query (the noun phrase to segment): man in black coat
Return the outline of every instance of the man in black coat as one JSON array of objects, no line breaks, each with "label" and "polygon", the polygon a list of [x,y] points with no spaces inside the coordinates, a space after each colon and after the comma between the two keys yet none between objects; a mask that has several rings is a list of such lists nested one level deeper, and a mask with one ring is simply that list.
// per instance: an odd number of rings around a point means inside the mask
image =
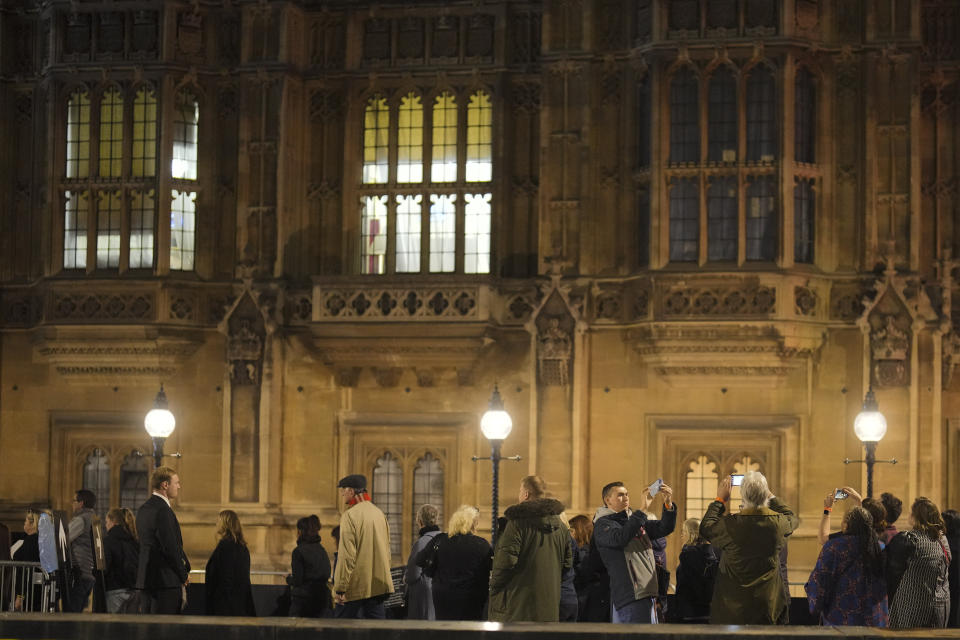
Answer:
[{"label": "man in black coat", "polygon": [[190,564],[183,550],[182,538],[179,524],[169,502],[178,496],[181,482],[176,472],[170,467],[160,467],[153,472],[151,479],[153,494],[139,509],[136,520],[140,549],[136,586],[148,597],[144,605],[144,612],[159,614],[178,614],[182,606],[182,594],[188,581]]}]

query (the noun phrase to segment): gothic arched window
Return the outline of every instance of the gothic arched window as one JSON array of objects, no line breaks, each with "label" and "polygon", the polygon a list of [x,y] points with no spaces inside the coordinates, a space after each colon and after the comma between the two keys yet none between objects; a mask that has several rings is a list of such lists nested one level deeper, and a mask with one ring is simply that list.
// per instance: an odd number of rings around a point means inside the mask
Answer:
[{"label": "gothic arched window", "polygon": [[175,186],[171,191],[170,270],[193,271],[195,266],[196,231],[197,227],[196,184],[199,166],[199,133],[200,111],[199,100],[191,90],[185,88],[178,91],[175,100],[175,112],[173,132],[173,147],[171,171]]},{"label": "gothic arched window", "polygon": [[79,178],[85,178],[89,176],[90,145],[90,125],[91,109],[89,93],[86,89],[77,89],[70,94],[67,110],[66,145],[66,178],[70,179]]},{"label": "gothic arched window", "polygon": [[[443,529],[444,479],[442,463],[429,452],[416,462],[413,474],[413,506],[414,514],[423,504],[431,504],[437,508],[439,512],[438,523]],[[414,539],[416,539],[416,519],[414,519]]]},{"label": "gothic arched window", "polygon": [[805,67],[801,67],[796,70],[795,85],[794,131],[795,139],[794,145],[795,157],[796,162],[816,163],[815,147],[816,131],[816,90],[812,74]]},{"label": "gothic arched window", "polygon": [[83,467],[83,488],[93,492],[97,499],[95,510],[103,519],[110,506],[110,465],[108,455],[101,449],[96,447],[87,457]]},{"label": "gothic arched window", "polygon": [[670,163],[695,162],[700,161],[699,94],[698,78],[690,68],[683,68],[672,77],[670,88]]},{"label": "gothic arched window", "polygon": [[99,144],[99,177],[116,178],[121,177],[122,169],[122,162],[124,101],[120,89],[116,87],[109,87],[102,95],[100,101]]},{"label": "gothic arched window", "polygon": [[777,152],[777,111],[776,84],[772,71],[761,63],[753,68],[747,77],[746,90],[747,160],[751,162],[774,162]]},{"label": "gothic arched window", "polygon": [[718,481],[718,475],[717,464],[705,455],[700,455],[694,460],[690,462],[686,475],[686,485],[685,518],[693,517],[702,518],[707,508],[716,496]]},{"label": "gothic arched window", "polygon": [[708,120],[708,160],[714,162],[736,162],[738,155],[738,113],[736,81],[732,72],[728,67],[722,66],[715,71],[710,79],[709,89]]},{"label": "gothic arched window", "polygon": [[401,555],[401,551],[403,507],[403,474],[400,462],[389,452],[385,452],[376,462],[373,474],[372,497],[385,516],[390,527],[391,537],[391,555],[396,556]]}]

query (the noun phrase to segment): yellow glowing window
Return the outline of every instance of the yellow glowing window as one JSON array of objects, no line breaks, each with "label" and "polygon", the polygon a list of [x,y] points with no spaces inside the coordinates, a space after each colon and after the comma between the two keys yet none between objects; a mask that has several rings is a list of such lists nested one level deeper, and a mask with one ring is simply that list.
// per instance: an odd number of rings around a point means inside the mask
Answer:
[{"label": "yellow glowing window", "polygon": [[363,141],[363,152],[364,156],[362,178],[363,183],[373,184],[386,183],[388,178],[388,149],[389,109],[385,98],[377,96],[369,100],[365,111]]},{"label": "yellow glowing window", "polygon": [[90,126],[91,108],[88,90],[78,89],[71,94],[68,104],[66,146],[66,178],[85,178],[89,176],[90,145]]},{"label": "yellow glowing window", "polygon": [[478,91],[471,96],[467,110],[467,133],[466,182],[486,182],[492,180],[492,108],[490,96],[482,91]]},{"label": "yellow glowing window", "polygon": [[396,195],[397,206],[396,219],[396,272],[416,273],[420,271],[421,225],[422,195]]},{"label": "yellow glowing window", "polygon": [[144,192],[135,190],[132,194],[130,208],[130,236],[129,269],[153,268],[154,236],[154,217],[155,213],[154,190],[149,190]]},{"label": "yellow glowing window", "polygon": [[178,191],[173,189],[171,209],[170,270],[190,271],[194,270],[195,250],[196,218],[196,192]]},{"label": "yellow glowing window", "polygon": [[63,260],[65,269],[82,269],[86,267],[87,261],[87,244],[89,201],[89,196],[88,192],[65,191],[64,229],[64,251]]},{"label": "yellow glowing window", "polygon": [[387,232],[388,211],[387,206],[387,195],[364,197],[361,219],[361,272],[365,274],[383,274],[386,270]]},{"label": "yellow glowing window", "polygon": [[445,92],[436,98],[433,108],[432,139],[432,154],[431,177],[433,182],[451,182],[457,180],[457,107],[455,98],[449,92]]},{"label": "yellow glowing window", "polygon": [[464,199],[465,205],[464,228],[464,273],[490,273],[491,221],[491,206],[492,194],[487,192],[482,194],[466,194]]},{"label": "yellow glowing window", "polygon": [[152,177],[156,174],[157,103],[155,90],[151,87],[144,86],[137,91],[133,106],[133,130],[131,174],[135,177]]},{"label": "yellow glowing window", "polygon": [[104,177],[120,177],[122,169],[123,123],[123,99],[120,90],[116,88],[109,88],[102,96],[100,106],[99,151],[99,176]]},{"label": "yellow glowing window", "polygon": [[[760,466],[758,462],[753,461],[750,456],[745,456],[738,462],[734,463],[734,467],[733,474],[745,474],[749,471],[760,471]],[[728,504],[731,511],[738,511],[742,506],[741,486],[733,486]]]},{"label": "yellow glowing window", "polygon": [[434,273],[439,272],[451,272],[455,271],[456,245],[456,194],[441,195],[437,194],[430,194],[430,271]]},{"label": "yellow glowing window", "polygon": [[702,518],[708,506],[714,499],[716,495],[718,480],[717,464],[704,455],[699,455],[696,460],[690,462],[686,477],[686,494],[685,517],[691,517]]},{"label": "yellow glowing window", "polygon": [[173,152],[171,169],[173,178],[196,180],[198,167],[198,137],[199,103],[196,97],[188,90],[181,90],[177,95],[175,106],[175,112],[173,134]]},{"label": "yellow glowing window", "polygon": [[120,255],[121,209],[121,197],[119,191],[102,191],[98,193],[97,208],[97,230],[96,263],[98,269],[118,267]]},{"label": "yellow glowing window", "polygon": [[398,115],[397,174],[397,182],[406,183],[418,183],[423,181],[423,109],[420,96],[410,93],[401,100]]}]

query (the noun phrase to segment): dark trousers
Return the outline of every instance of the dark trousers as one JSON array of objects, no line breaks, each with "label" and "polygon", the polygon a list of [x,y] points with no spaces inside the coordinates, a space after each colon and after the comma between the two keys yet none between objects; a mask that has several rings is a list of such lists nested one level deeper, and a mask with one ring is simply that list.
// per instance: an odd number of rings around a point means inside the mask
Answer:
[{"label": "dark trousers", "polygon": [[442,584],[437,589],[437,583],[433,584],[432,596],[437,620],[485,620],[484,611],[484,606],[486,602],[486,593],[475,594],[453,592],[444,589]]},{"label": "dark trousers", "polygon": [[346,602],[342,607],[338,607],[334,613],[335,617],[344,618],[385,619],[385,610],[384,603],[387,597],[383,596],[375,596],[375,597],[351,601]]},{"label": "dark trousers", "polygon": [[143,592],[149,599],[149,608],[148,612],[152,614],[167,614],[172,615],[180,613],[182,604],[182,591],[181,587],[176,587],[172,588],[168,588],[145,590]]},{"label": "dark trousers", "polygon": [[65,611],[79,613],[85,609],[91,592],[95,583],[95,578],[91,576],[75,573],[69,592],[66,605],[64,606]]}]

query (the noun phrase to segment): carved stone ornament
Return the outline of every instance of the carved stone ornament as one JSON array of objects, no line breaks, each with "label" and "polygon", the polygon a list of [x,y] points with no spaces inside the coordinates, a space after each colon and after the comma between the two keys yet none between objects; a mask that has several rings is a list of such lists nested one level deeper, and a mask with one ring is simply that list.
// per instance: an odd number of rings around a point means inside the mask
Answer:
[{"label": "carved stone ornament", "polygon": [[240,319],[238,328],[229,336],[228,345],[228,358],[230,370],[231,382],[235,384],[245,385],[249,384],[254,385],[259,384],[260,378],[260,361],[263,343],[262,338],[253,331],[251,319]]},{"label": "carved stone ornament", "polygon": [[910,338],[909,329],[900,327],[905,324],[909,327],[909,318],[892,314],[875,314],[870,321],[871,327],[870,338],[874,380],[880,387],[901,386],[909,384],[907,360],[910,349]]}]

